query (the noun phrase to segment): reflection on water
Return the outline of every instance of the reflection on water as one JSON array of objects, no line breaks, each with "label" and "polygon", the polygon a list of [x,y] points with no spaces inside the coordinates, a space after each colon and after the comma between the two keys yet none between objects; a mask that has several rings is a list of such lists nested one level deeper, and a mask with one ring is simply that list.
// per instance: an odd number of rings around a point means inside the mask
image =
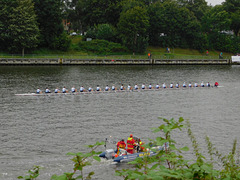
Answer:
[{"label": "reflection on water", "polygon": [[[239,110],[239,101],[240,75],[239,66],[36,66],[0,66],[0,132],[1,150],[0,179],[9,180],[22,175],[35,164],[46,167],[40,173],[40,179],[50,179],[51,175],[71,171],[72,165],[70,158],[64,154],[68,152],[86,151],[85,144],[93,144],[97,141],[102,141],[107,137],[112,136],[114,140],[125,138],[131,133],[142,138],[146,142],[149,137],[153,138],[159,135],[152,133],[150,128],[161,125],[158,117],[173,118],[183,117],[190,120],[194,134],[196,135],[201,147],[204,149],[204,135],[208,134],[213,142],[221,152],[231,149],[231,145],[234,138],[239,137],[239,127],[238,118],[240,114]],[[114,85],[119,88],[122,83],[126,86],[129,84],[134,85],[164,83],[168,85],[172,82],[181,84],[184,82],[201,83],[201,81],[213,83],[217,80],[222,87],[218,88],[167,89],[158,91],[93,94],[75,96],[25,97],[18,97],[13,94],[20,93],[34,92],[38,87],[42,89],[48,88],[52,90],[57,87],[61,88],[65,86],[69,89],[74,85],[77,89],[82,85],[86,87],[91,86],[95,88],[98,84],[102,87]],[[95,179],[115,179],[114,170],[128,165],[113,166],[107,162],[95,163],[85,171],[95,170]],[[184,132],[176,132],[174,135],[178,143],[190,146],[190,142]]]}]

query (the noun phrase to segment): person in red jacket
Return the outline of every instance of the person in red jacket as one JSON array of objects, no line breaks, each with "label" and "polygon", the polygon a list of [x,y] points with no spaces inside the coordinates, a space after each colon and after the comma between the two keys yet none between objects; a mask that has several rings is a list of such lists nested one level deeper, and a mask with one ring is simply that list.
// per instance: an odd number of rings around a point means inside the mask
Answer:
[{"label": "person in red jacket", "polygon": [[[117,155],[121,154],[120,153],[120,151],[124,150],[125,152],[126,144],[124,141],[124,139],[123,139],[117,143]],[[116,155],[115,157],[117,157]]]},{"label": "person in red jacket", "polygon": [[125,149],[126,147],[126,142],[125,144],[124,139],[123,139],[117,143],[117,148]]},{"label": "person in red jacket", "polygon": [[130,136],[127,141],[127,152],[131,154],[135,153],[134,152],[135,140],[134,141],[133,136],[131,133]]},{"label": "person in red jacket", "polygon": [[217,82],[216,81],[214,86],[217,87],[219,86],[219,83]]}]

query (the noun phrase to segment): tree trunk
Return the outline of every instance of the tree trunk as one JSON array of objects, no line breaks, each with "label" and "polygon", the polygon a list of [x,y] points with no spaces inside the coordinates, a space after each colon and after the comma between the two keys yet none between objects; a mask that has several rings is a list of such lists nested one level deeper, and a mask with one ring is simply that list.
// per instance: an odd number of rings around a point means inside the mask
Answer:
[{"label": "tree trunk", "polygon": [[135,34],[134,41],[133,54],[134,56],[136,51],[137,47],[136,49],[137,41],[137,34]]},{"label": "tree trunk", "polygon": [[22,50],[22,57],[24,57],[24,47]]}]

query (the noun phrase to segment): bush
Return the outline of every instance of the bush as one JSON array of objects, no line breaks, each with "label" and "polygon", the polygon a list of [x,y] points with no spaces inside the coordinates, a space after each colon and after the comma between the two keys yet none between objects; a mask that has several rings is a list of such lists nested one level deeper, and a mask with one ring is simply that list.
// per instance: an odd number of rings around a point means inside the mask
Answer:
[{"label": "bush", "polygon": [[104,55],[111,54],[118,52],[125,52],[127,51],[125,47],[124,47],[120,44],[119,43],[115,43],[104,40],[94,40],[90,41],[83,41],[79,42],[79,49],[83,51],[96,54],[100,54]]},{"label": "bush", "polygon": [[66,33],[67,32],[63,32],[59,37],[55,37],[55,38],[50,47],[51,48],[55,50],[67,51],[69,48],[71,44],[71,40],[68,37]]},{"label": "bush", "polygon": [[210,44],[211,44],[213,49],[220,51],[235,53],[239,52],[240,48],[240,37],[234,36],[236,35],[231,35],[225,34],[215,33],[217,34],[210,35],[209,38]]}]

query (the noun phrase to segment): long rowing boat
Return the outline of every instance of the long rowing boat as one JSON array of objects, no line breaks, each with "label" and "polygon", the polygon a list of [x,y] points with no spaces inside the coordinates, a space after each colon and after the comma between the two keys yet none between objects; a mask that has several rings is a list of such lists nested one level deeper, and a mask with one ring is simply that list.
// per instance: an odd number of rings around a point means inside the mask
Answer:
[{"label": "long rowing boat", "polygon": [[[73,92],[63,93],[43,93],[28,93],[18,94],[14,94],[17,96],[65,96],[76,95],[93,94],[110,93],[115,93],[132,92],[137,92],[154,91],[159,91],[169,89],[173,90],[174,89],[178,90],[181,89],[185,89],[206,88],[212,88],[215,86],[210,86],[212,87],[194,87],[188,88],[190,87],[173,88],[167,88],[151,89],[146,89],[130,90],[117,90],[101,91],[93,91],[77,92],[71,93]],[[225,87],[223,86],[217,86],[220,87]]]}]

